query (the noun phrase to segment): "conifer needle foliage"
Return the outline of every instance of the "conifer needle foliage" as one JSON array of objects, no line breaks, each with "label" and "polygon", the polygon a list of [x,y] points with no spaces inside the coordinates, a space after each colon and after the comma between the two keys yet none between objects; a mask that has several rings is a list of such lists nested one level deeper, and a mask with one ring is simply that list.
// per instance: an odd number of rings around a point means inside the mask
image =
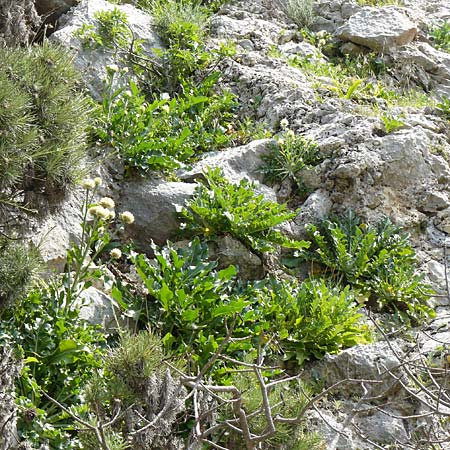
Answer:
[{"label": "conifer needle foliage", "polygon": [[0,92],[0,183],[1,197],[12,199],[19,191],[43,191],[48,193],[65,188],[79,178],[81,163],[85,155],[85,131],[89,118],[90,107],[87,98],[78,91],[79,75],[73,66],[71,54],[65,49],[46,43],[42,46],[35,46],[27,48],[0,48],[0,84],[2,88]]}]

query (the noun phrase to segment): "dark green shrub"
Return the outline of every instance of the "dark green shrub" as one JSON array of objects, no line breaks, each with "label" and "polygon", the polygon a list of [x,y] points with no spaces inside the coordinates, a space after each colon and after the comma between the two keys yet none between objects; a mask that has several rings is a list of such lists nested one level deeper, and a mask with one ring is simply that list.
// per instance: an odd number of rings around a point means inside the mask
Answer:
[{"label": "dark green shrub", "polygon": [[10,306],[15,302],[25,296],[27,290],[35,279],[41,267],[41,261],[38,249],[31,244],[25,245],[21,242],[17,240],[4,237],[0,237],[0,310],[5,307]]},{"label": "dark green shrub", "polygon": [[426,303],[433,292],[423,281],[423,277],[417,273],[417,261],[415,253],[409,242],[409,237],[387,219],[381,221],[373,226],[364,223],[350,210],[345,217],[323,221],[320,226],[309,225],[307,229],[315,248],[304,255],[308,260],[315,261],[324,266],[329,275],[342,285],[349,285],[358,290],[367,301],[379,309],[397,313],[405,320],[420,320],[434,313]]},{"label": "dark green shrub", "polygon": [[0,49],[0,82],[2,86],[0,97],[0,122],[2,131],[0,135],[0,187],[3,197],[13,198],[19,191],[43,191],[50,193],[55,190],[60,190],[74,183],[80,175],[82,161],[85,156],[85,130],[89,120],[90,107],[87,98],[78,92],[79,75],[72,65],[72,57],[67,50],[46,43],[42,46],[35,46],[27,48]]},{"label": "dark green shrub", "polygon": [[295,217],[297,213],[288,211],[285,205],[265,200],[263,195],[255,194],[256,185],[245,180],[241,180],[239,184],[233,184],[224,177],[220,169],[207,169],[204,175],[205,179],[201,180],[195,191],[193,198],[187,202],[185,207],[181,209],[180,216],[185,222],[184,230],[186,234],[193,235],[211,237],[228,233],[254,250],[261,252],[274,250],[276,245],[292,248],[300,249],[308,246],[307,242],[291,240],[275,229],[280,224]]}]

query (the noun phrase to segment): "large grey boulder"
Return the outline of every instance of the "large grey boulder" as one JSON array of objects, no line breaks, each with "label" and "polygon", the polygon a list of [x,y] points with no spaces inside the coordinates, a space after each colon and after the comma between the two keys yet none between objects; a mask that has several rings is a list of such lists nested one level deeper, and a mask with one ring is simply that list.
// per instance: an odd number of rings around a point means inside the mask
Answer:
[{"label": "large grey boulder", "polygon": [[196,185],[192,183],[172,182],[149,180],[138,180],[124,184],[121,193],[119,207],[121,211],[126,210],[131,212],[135,218],[134,223],[125,227],[125,237],[133,239],[134,243],[144,252],[150,252],[152,240],[159,245],[163,245],[167,239],[173,239],[180,225],[176,211],[176,205],[183,206],[186,200],[192,196]]},{"label": "large grey boulder", "polygon": [[220,168],[225,176],[231,183],[238,184],[242,180],[248,180],[255,183],[255,192],[258,194],[263,194],[266,199],[272,201],[276,201],[276,195],[274,190],[262,183],[264,178],[261,168],[263,164],[261,157],[270,151],[270,146],[274,144],[273,140],[265,139],[253,141],[246,145],[207,154],[200,160],[187,170],[180,170],[177,175],[181,180],[191,182],[203,177],[203,172],[209,168]]},{"label": "large grey boulder", "polygon": [[[152,16],[129,4],[116,5],[103,0],[83,0],[80,4],[59,20],[59,30],[52,34],[51,39],[75,50],[76,54],[74,64],[81,71],[87,87],[93,97],[97,100],[101,100],[104,85],[102,81],[106,75],[105,67],[109,65],[117,65],[120,69],[126,65],[123,56],[114,49],[101,48],[85,48],[81,40],[75,34],[84,25],[91,25],[95,27],[98,23],[94,15],[100,11],[109,11],[116,8],[125,13],[127,17],[129,26],[135,38],[141,40],[145,55],[151,55],[154,48],[161,47],[162,44],[154,28]],[[121,78],[116,77],[115,87],[126,85],[128,75]]]},{"label": "large grey boulder", "polygon": [[84,193],[80,190],[75,190],[69,194],[60,204],[51,206],[47,205],[43,208],[44,214],[35,218],[30,225],[27,235],[39,248],[39,250],[49,270],[62,271],[66,262],[67,250],[72,243],[79,243],[81,238],[82,232],[81,223],[83,218],[81,211]]},{"label": "large grey boulder", "polygon": [[376,51],[385,51],[393,47],[405,45],[413,40],[417,33],[417,26],[402,12],[395,8],[379,8],[365,7],[350,17],[347,23],[338,29],[335,34],[340,39],[344,41],[350,41],[356,44],[362,45]]}]

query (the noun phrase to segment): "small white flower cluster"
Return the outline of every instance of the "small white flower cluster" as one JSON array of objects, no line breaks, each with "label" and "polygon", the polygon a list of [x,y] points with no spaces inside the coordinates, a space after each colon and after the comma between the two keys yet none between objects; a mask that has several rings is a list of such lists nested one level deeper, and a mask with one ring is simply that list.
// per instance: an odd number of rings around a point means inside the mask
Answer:
[{"label": "small white flower cluster", "polygon": [[285,118],[283,118],[280,122],[280,127],[282,128],[284,132],[283,137],[279,137],[276,139],[278,144],[278,145],[282,146],[286,143],[284,138],[288,139],[288,142],[293,140],[295,138],[295,134],[293,130],[289,129],[289,121]]},{"label": "small white flower cluster", "polygon": [[[109,197],[103,197],[96,203],[88,208],[88,213],[96,219],[105,221],[109,221],[115,218],[116,214],[114,210],[115,206],[115,203],[113,199]],[[91,195],[95,195],[95,189],[102,184],[102,179],[98,177],[93,179],[86,179],[81,183],[82,187],[88,191],[93,191]],[[119,214],[120,221],[124,224],[128,225],[133,223],[135,219],[133,214],[127,210]],[[118,248],[111,249],[110,255],[112,259],[120,259],[122,256],[122,251]],[[98,230],[101,234],[105,232],[106,226],[101,225]]]}]

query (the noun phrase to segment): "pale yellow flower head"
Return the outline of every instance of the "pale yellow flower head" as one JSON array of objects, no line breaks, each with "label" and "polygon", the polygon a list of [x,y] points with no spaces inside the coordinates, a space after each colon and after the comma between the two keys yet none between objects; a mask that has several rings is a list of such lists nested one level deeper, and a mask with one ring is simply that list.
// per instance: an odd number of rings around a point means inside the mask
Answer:
[{"label": "pale yellow flower head", "polygon": [[112,209],[116,206],[115,205],[114,200],[109,197],[104,197],[100,199],[99,204],[105,208]]},{"label": "pale yellow flower head", "polygon": [[94,181],[95,185],[95,186],[99,186],[102,185],[102,179],[99,177],[95,177],[93,181]]},{"label": "pale yellow flower head", "polygon": [[85,189],[94,189],[96,185],[94,180],[92,179],[86,179],[82,181],[81,186]]},{"label": "pale yellow flower head", "polygon": [[127,211],[120,213],[120,220],[124,222],[126,224],[131,224],[133,223],[135,219],[133,214],[131,212]]},{"label": "pale yellow flower head", "polygon": [[102,219],[109,219],[110,217],[110,211],[102,206],[98,205],[99,206],[94,206],[90,208],[89,208],[88,212],[93,216]]},{"label": "pale yellow flower head", "polygon": [[285,118],[281,120],[280,123],[281,128],[285,129],[286,128],[289,126],[289,123],[287,119]]},{"label": "pale yellow flower head", "polygon": [[111,258],[116,259],[117,259],[121,258],[122,254],[121,250],[117,248],[115,248],[111,250],[110,254]]}]

